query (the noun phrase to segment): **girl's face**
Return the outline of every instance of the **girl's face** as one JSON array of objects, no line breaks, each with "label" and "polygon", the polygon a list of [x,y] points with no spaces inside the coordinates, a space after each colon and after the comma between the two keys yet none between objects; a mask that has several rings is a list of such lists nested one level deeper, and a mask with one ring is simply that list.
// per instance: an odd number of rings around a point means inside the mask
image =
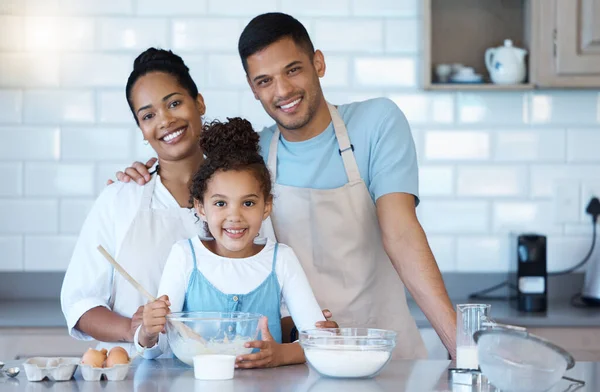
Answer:
[{"label": "girl's face", "polygon": [[210,178],[202,203],[196,201],[195,206],[199,216],[208,223],[209,229],[215,240],[215,252],[220,256],[232,258],[240,258],[249,257],[257,253],[253,241],[258,234],[263,221],[270,215],[272,204],[272,199],[266,201],[258,179],[249,171],[231,171],[218,171]]},{"label": "girl's face", "polygon": [[193,97],[179,84],[174,76],[163,72],[150,72],[137,80],[131,91],[131,98],[139,125],[144,137],[163,161],[177,161],[196,154],[199,150],[198,141],[202,128],[201,116],[205,113],[205,106],[202,96]]}]

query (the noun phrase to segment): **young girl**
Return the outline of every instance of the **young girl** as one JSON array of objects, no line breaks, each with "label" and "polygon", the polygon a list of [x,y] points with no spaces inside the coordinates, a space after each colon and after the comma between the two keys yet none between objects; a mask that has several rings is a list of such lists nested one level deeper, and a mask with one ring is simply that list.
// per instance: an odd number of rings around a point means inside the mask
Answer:
[{"label": "young girl", "polygon": [[264,220],[269,216],[272,207],[271,180],[269,171],[259,152],[259,136],[248,121],[236,117],[224,123],[216,121],[205,126],[199,142],[207,158],[194,177],[190,186],[191,196],[196,212],[213,238],[205,239],[197,237],[177,242],[173,247],[166,263],[158,292],[161,297],[145,306],[142,324],[135,335],[139,350],[145,358],[155,358],[168,348],[164,335],[159,336],[166,323],[166,314],[172,311],[239,311],[264,314],[261,327],[263,341],[246,342],[246,346],[261,350],[256,353],[240,356],[237,360],[237,367],[270,367],[305,362],[304,352],[298,343],[281,344],[280,303],[283,298],[298,329],[312,328],[324,318],[296,255],[288,246],[267,240],[266,244],[255,241]]}]

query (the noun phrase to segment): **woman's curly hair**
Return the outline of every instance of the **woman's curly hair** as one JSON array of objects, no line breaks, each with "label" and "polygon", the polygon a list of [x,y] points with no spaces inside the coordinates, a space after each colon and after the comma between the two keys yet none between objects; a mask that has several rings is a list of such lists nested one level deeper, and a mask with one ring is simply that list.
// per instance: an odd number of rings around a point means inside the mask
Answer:
[{"label": "woman's curly hair", "polygon": [[260,153],[259,136],[254,130],[250,122],[238,117],[228,118],[226,122],[215,121],[205,124],[199,142],[206,158],[194,176],[190,186],[190,201],[193,206],[194,199],[202,203],[207,187],[208,182],[217,171],[248,171],[252,173],[260,184],[261,189],[266,200],[270,199],[272,186],[270,173]]}]

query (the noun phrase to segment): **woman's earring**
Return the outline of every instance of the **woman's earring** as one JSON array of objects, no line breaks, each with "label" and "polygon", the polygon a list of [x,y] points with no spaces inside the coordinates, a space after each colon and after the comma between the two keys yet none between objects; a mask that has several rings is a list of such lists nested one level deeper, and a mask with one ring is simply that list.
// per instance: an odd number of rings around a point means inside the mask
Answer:
[{"label": "woman's earring", "polygon": [[143,142],[144,145],[148,145],[149,144],[148,140],[144,139]]}]

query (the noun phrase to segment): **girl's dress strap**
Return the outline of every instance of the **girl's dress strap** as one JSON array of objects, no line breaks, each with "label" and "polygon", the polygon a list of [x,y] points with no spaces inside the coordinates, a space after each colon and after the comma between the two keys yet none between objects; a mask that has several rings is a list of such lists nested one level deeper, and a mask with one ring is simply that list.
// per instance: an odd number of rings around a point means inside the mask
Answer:
[{"label": "girl's dress strap", "polygon": [[190,246],[193,259],[194,269],[195,271],[197,268],[196,257],[194,248],[191,239],[188,239],[188,242]]}]

